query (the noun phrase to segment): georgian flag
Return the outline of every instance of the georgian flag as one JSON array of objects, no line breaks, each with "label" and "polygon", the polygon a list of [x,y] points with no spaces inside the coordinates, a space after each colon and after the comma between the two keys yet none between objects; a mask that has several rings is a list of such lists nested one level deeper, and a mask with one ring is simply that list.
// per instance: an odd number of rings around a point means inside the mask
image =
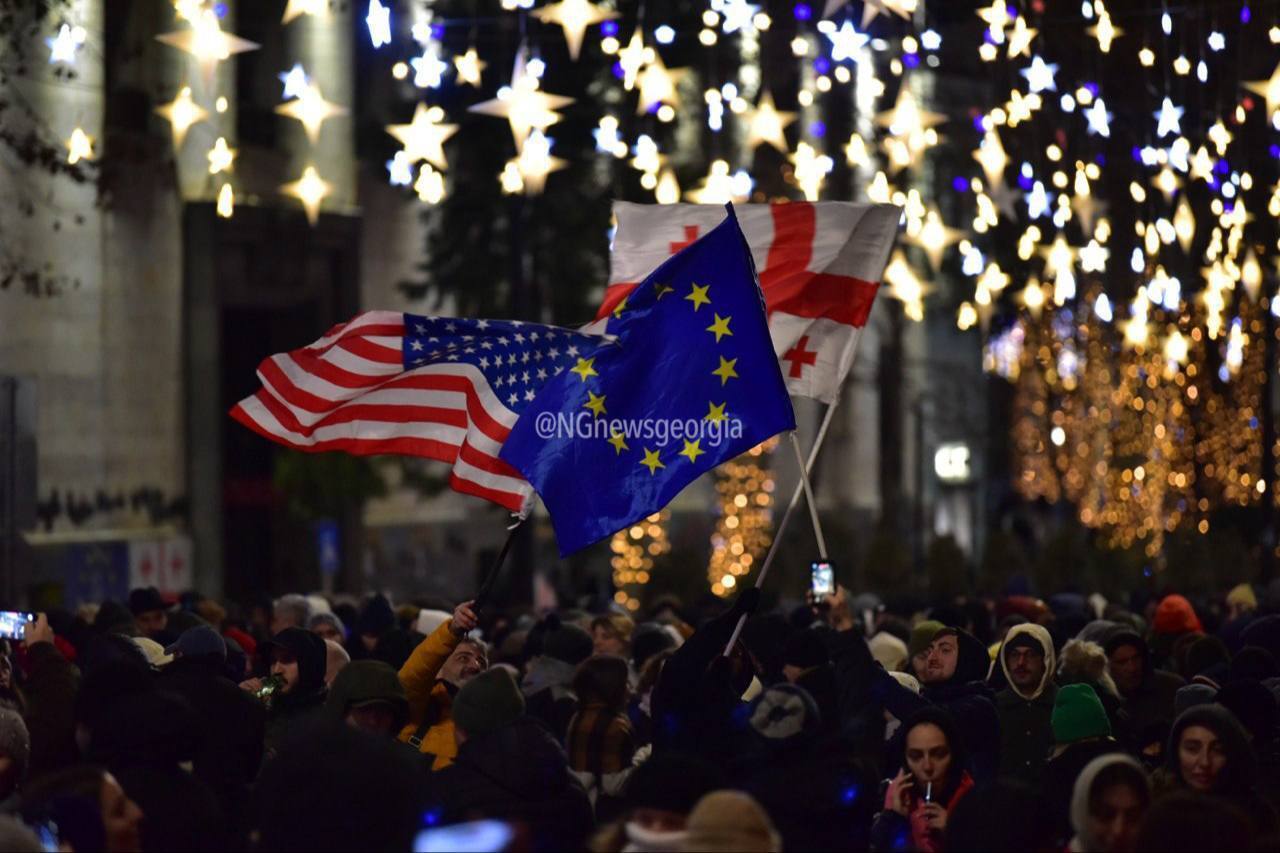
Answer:
[{"label": "georgian flag", "polygon": [[[853,363],[858,336],[869,314],[898,229],[901,209],[893,205],[838,202],[791,202],[778,204],[743,204],[734,207],[750,248],[765,298],[771,340],[790,394],[832,403]],[[726,217],[722,205],[651,205],[615,202],[613,208],[617,226],[611,253],[610,283],[592,331],[599,330],[625,296],[663,261],[719,224]]]}]

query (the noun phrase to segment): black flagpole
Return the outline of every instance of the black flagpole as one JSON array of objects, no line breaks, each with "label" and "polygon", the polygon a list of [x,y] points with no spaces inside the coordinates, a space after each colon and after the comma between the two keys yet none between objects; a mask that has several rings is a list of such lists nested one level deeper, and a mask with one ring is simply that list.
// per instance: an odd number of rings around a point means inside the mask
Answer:
[{"label": "black flagpole", "polygon": [[500,575],[502,567],[514,541],[516,535],[524,521],[523,517],[510,527],[507,537],[495,560],[481,583],[474,602],[474,607],[477,611],[485,605],[491,596],[497,580]]}]

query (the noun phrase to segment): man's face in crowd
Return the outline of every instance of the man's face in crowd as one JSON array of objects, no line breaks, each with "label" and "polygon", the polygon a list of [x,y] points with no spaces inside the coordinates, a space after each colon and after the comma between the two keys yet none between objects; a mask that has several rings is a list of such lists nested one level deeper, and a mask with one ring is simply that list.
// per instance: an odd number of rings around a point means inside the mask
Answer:
[{"label": "man's face in crowd", "polygon": [[686,828],[687,816],[680,813],[656,808],[639,807],[633,810],[631,820],[645,830],[656,833],[669,833],[682,831]]},{"label": "man's face in crowd", "polygon": [[357,729],[377,735],[393,735],[397,733],[392,730],[395,721],[394,710],[388,703],[379,702],[361,707],[348,709],[345,718],[347,724]]},{"label": "man's face in crowd", "polygon": [[167,614],[162,609],[140,613],[134,618],[140,632],[147,637],[152,637],[164,630],[167,625]]},{"label": "man's face in crowd", "polygon": [[603,625],[597,625],[592,631],[594,650],[595,655],[606,655],[625,656],[627,648],[615,630]]},{"label": "man's face in crowd", "polygon": [[1213,731],[1205,727],[1192,725],[1187,727],[1181,734],[1178,745],[1178,756],[1182,778],[1190,789],[1198,793],[1210,793],[1215,789],[1220,775],[1226,764],[1226,754],[1220,741]]},{"label": "man's face in crowd", "polygon": [[1045,673],[1045,658],[1042,650],[1024,645],[1006,649],[1005,660],[1011,681],[1016,688],[1025,691],[1032,691],[1039,687]]},{"label": "man's face in crowd", "polygon": [[1122,645],[1115,649],[1109,657],[1109,669],[1113,679],[1121,692],[1129,696],[1137,691],[1142,681],[1143,673],[1143,657],[1139,649],[1131,645]]},{"label": "man's face in crowd", "polygon": [[1089,834],[1101,844],[1101,850],[1120,853],[1134,849],[1138,830],[1143,814],[1143,804],[1137,791],[1127,784],[1113,784],[1098,794],[1090,804],[1088,819],[1090,826]]},{"label": "man's face in crowd", "polygon": [[283,676],[284,684],[281,693],[288,693],[294,690],[299,682],[299,667],[295,656],[288,650],[280,648],[275,648],[272,653],[273,661],[270,671],[272,675]]},{"label": "man's face in crowd", "polygon": [[907,735],[905,755],[908,768],[914,777],[917,796],[923,797],[925,792],[925,783],[932,783],[936,786],[944,781],[950,768],[952,757],[951,751],[945,735],[941,729],[929,723],[923,723],[913,727]]},{"label": "man's face in crowd", "polygon": [[460,687],[476,675],[485,670],[488,665],[487,656],[483,649],[471,642],[462,642],[455,649],[439,670],[439,679]]},{"label": "man's face in crowd", "polygon": [[937,638],[929,646],[924,668],[920,680],[926,684],[934,684],[944,682],[951,678],[955,672],[958,660],[958,639],[953,635],[948,634]]}]

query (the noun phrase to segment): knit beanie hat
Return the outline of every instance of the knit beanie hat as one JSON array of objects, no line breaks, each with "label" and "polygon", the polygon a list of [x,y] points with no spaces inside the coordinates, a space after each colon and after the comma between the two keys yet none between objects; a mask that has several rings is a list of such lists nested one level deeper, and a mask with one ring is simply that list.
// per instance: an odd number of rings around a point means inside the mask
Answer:
[{"label": "knit beanie hat", "polygon": [[887,631],[881,630],[868,640],[868,645],[874,659],[890,672],[901,670],[908,660],[908,648],[905,642]]},{"label": "knit beanie hat", "polygon": [[1106,712],[1092,686],[1085,684],[1064,685],[1058,690],[1051,718],[1051,724],[1056,745],[1064,745],[1090,738],[1111,736],[1111,728]]},{"label": "knit beanie hat", "polygon": [[1153,621],[1153,631],[1158,634],[1178,634],[1190,632],[1202,632],[1203,628],[1190,602],[1182,595],[1172,594],[1162,599],[1157,607]]},{"label": "knit beanie hat", "polygon": [[937,632],[944,627],[942,622],[931,620],[926,620],[917,624],[912,630],[910,640],[908,644],[908,660],[928,648]]},{"label": "knit beanie hat", "polygon": [[828,650],[820,635],[811,629],[802,629],[794,632],[784,643],[782,651],[782,664],[809,670],[830,662]]},{"label": "knit beanie hat", "polygon": [[689,815],[687,823],[688,837],[683,848],[691,853],[712,853],[738,851],[745,853],[776,853],[781,850],[781,839],[768,815],[755,799],[743,792],[721,790],[712,792],[701,799]]},{"label": "knit beanie hat", "polygon": [[765,689],[750,705],[749,724],[756,733],[770,743],[778,743],[806,734],[816,732],[821,726],[820,712],[814,700],[804,689],[791,684],[778,684]]},{"label": "knit beanie hat", "polygon": [[1174,698],[1174,710],[1175,716],[1179,716],[1185,711],[1192,707],[1213,702],[1218,690],[1204,683],[1191,683],[1178,688]]},{"label": "knit beanie hat", "polygon": [[452,715],[455,725],[469,736],[481,736],[497,730],[512,722],[524,713],[525,703],[516,682],[505,668],[493,668],[476,675],[459,690],[452,703]]},{"label": "knit beanie hat", "polygon": [[558,627],[544,633],[542,643],[542,655],[575,666],[590,657],[593,653],[594,647],[591,635],[579,626],[571,623],[562,623]]},{"label": "knit beanie hat", "polygon": [[1241,583],[1230,590],[1226,598],[1227,605],[1235,605],[1249,611],[1256,610],[1258,606],[1258,599],[1251,585],[1247,583]]}]

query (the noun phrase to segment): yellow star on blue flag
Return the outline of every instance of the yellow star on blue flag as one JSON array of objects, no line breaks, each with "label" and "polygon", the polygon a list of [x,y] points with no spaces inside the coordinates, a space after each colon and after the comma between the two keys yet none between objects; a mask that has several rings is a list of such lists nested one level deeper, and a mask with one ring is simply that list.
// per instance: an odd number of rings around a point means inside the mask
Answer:
[{"label": "yellow star on blue flag", "polygon": [[[795,418],[768,331],[764,302],[747,243],[731,204],[724,222],[662,264],[629,295],[625,308],[608,319],[609,340],[581,356],[579,367],[552,378],[522,412],[499,454],[531,483],[551,515],[562,555],[570,554],[662,509],[696,477],[780,432],[795,429]],[[668,292],[680,298],[662,299]]]}]

